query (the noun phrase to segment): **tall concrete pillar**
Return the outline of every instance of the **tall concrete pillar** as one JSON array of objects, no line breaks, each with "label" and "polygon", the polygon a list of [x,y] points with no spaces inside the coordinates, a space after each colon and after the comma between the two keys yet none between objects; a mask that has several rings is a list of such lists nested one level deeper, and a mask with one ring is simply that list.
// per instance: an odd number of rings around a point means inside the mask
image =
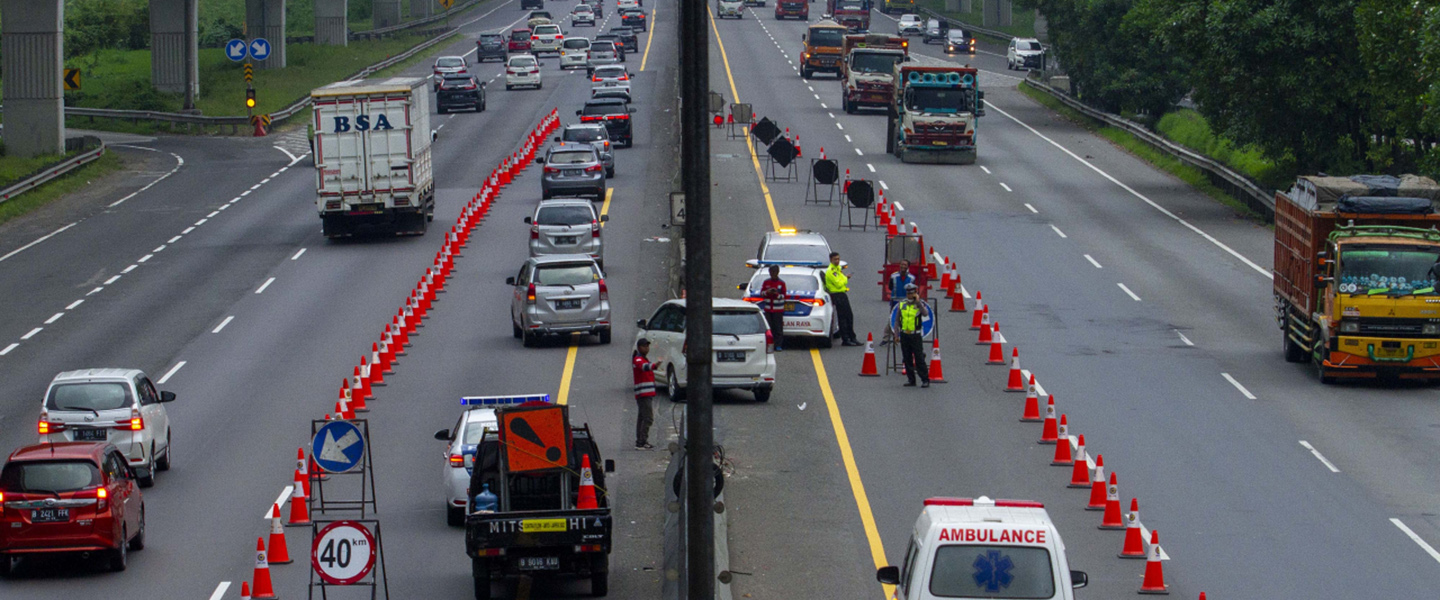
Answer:
[{"label": "tall concrete pillar", "polygon": [[63,0],[0,0],[0,12],[3,16],[3,27],[0,31],[0,53],[4,53],[0,67],[3,71],[4,120],[3,137],[7,155],[25,157],[43,154],[58,154],[63,151],[65,130],[64,123],[62,70],[63,66]]},{"label": "tall concrete pillar", "polygon": [[372,0],[372,21],[374,28],[378,29],[397,25],[401,23],[401,4],[400,0]]},{"label": "tall concrete pillar", "polygon": [[314,27],[316,44],[346,46],[348,41],[348,33],[347,18],[348,4],[347,0],[314,0],[314,12],[315,22]]},{"label": "tall concrete pillar", "polygon": [[173,93],[185,93],[187,84],[195,86],[194,94],[198,97],[198,0],[150,0],[149,6],[152,56],[152,82],[156,90]]},{"label": "tall concrete pillar", "polygon": [[410,0],[410,16],[415,19],[426,18],[431,16],[436,13],[437,4],[436,0]]},{"label": "tall concrete pillar", "polygon": [[286,23],[285,12],[286,0],[246,0],[246,33],[249,38],[265,38],[271,45],[271,53],[265,61],[252,61],[257,69],[277,69],[286,67],[286,45],[285,41]]}]

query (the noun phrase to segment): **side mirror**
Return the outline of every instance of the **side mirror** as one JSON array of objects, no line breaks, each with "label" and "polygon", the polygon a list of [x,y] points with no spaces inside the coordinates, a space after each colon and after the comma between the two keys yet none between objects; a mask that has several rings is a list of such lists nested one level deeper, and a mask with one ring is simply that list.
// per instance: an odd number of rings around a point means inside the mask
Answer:
[{"label": "side mirror", "polygon": [[450,433],[448,429],[442,429],[437,431],[434,435],[435,439],[441,441],[450,441]]},{"label": "side mirror", "polygon": [[1088,573],[1081,571],[1071,570],[1070,574],[1072,581],[1072,587],[1076,589],[1086,587],[1088,584]]},{"label": "side mirror", "polygon": [[647,320],[642,318],[642,319],[637,320],[636,325],[641,330],[648,330],[647,324]]},{"label": "side mirror", "polygon": [[544,164],[545,160],[543,157],[537,157],[535,160],[535,164],[542,165]]},{"label": "side mirror", "polygon": [[561,138],[558,136],[557,136],[553,138],[554,143],[555,142],[561,142]]},{"label": "side mirror", "polygon": [[438,130],[432,130],[431,137],[431,142],[435,141],[438,137]]},{"label": "side mirror", "polygon": [[876,577],[877,581],[883,584],[895,585],[899,583],[900,575],[898,566],[886,566],[877,570]]},{"label": "side mirror", "polygon": [[759,268],[759,259],[750,259],[746,261],[746,265],[751,268]]},{"label": "side mirror", "polygon": [[627,107],[627,109],[628,113],[633,114],[637,112],[636,108],[631,107]]},{"label": "side mirror", "polygon": [[982,89],[981,91],[977,91],[978,97],[979,99],[983,100],[985,97],[985,93]]},{"label": "side mirror", "polygon": [[177,397],[174,392],[166,391],[160,391],[160,403],[167,403],[175,401]]},{"label": "side mirror", "polygon": [[602,222],[608,222],[609,218],[608,214],[604,215],[601,215],[599,220]]},{"label": "side mirror", "polygon": [[806,41],[806,34],[802,33],[801,37],[802,43]]},{"label": "side mirror", "polygon": [[576,110],[575,113],[578,116],[582,115],[582,110]]},{"label": "side mirror", "polygon": [[613,459],[606,459],[604,462],[604,472],[609,473],[615,472],[615,463]]},{"label": "side mirror", "polygon": [[511,276],[513,277],[507,277],[505,281],[506,281],[507,285],[515,286],[515,277]]},{"label": "side mirror", "polygon": [[532,217],[528,216],[527,216],[523,218],[523,222],[527,224],[531,224],[532,222]]},{"label": "side mirror", "polygon": [[745,290],[746,286],[745,284],[738,284],[735,286],[737,290]]},{"label": "side mirror", "polygon": [[848,268],[848,262],[844,260],[841,260],[839,264],[842,269]]},{"label": "side mirror", "polygon": [[134,468],[127,465],[126,470],[126,474],[128,479],[133,480],[139,479]]}]

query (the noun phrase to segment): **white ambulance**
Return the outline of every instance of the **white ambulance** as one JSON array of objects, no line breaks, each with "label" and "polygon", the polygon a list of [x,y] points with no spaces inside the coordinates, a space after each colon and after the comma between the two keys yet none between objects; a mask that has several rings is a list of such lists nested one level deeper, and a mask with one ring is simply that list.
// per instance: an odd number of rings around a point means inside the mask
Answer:
[{"label": "white ambulance", "polygon": [[983,496],[975,499],[938,497],[927,499],[914,527],[902,567],[888,566],[878,570],[877,578],[881,583],[896,585],[894,596],[896,600],[972,599],[1001,598],[1074,600],[1073,589],[1083,587],[1088,583],[1087,573],[1069,570],[1064,543],[1041,503],[1021,500],[994,500]]}]

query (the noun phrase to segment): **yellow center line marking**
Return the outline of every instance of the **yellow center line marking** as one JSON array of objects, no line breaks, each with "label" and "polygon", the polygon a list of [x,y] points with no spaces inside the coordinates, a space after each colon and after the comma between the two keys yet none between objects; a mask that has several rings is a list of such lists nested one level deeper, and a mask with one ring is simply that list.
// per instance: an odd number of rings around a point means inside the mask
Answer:
[{"label": "yellow center line marking", "polygon": [[[888,562],[863,482],[860,476],[845,426],[828,379],[828,375],[818,349],[811,348],[811,356],[818,384],[825,401],[845,469],[870,549],[873,563],[877,569],[886,566]],[[746,145],[750,152],[753,166],[763,193],[773,229],[779,229],[779,220],[753,144],[747,138]],[[727,54],[712,12],[709,17],[722,58],[734,102],[740,102]],[[884,584],[881,597],[889,599],[894,591],[894,586]]]},{"label": "yellow center line marking", "polygon": [[[614,188],[606,188],[605,199],[604,199],[600,213],[601,217],[607,216],[610,206]],[[605,225],[605,222],[602,218],[601,225],[602,229]]]},{"label": "yellow center line marking", "polygon": [[655,21],[655,8],[653,8],[647,20],[647,29],[648,31],[646,48],[642,56],[642,62],[640,68],[640,73],[645,70],[648,59],[648,55],[653,42],[653,37]]},{"label": "yellow center line marking", "polygon": [[557,403],[560,405],[568,405],[568,395],[570,390],[572,377],[578,351],[578,346],[576,341],[572,339],[567,351],[566,359],[562,374],[559,390],[557,394]]}]

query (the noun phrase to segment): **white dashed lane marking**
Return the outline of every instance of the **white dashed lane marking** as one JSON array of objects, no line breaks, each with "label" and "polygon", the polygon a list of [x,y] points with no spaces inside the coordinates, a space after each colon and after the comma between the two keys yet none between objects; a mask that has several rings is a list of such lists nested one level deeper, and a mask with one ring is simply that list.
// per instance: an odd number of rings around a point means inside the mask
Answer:
[{"label": "white dashed lane marking", "polygon": [[1255,400],[1258,398],[1254,395],[1232,376],[1228,373],[1222,373],[1222,377],[1226,379],[1229,383],[1242,393],[1248,400]]},{"label": "white dashed lane marking", "polygon": [[1141,301],[1141,298],[1132,291],[1126,286],[1122,283],[1117,283],[1117,286],[1125,292],[1129,296],[1135,301]]},{"label": "white dashed lane marking", "polygon": [[1102,265],[1096,261],[1090,254],[1085,254],[1084,256],[1095,268],[1099,269],[1103,269]]}]

